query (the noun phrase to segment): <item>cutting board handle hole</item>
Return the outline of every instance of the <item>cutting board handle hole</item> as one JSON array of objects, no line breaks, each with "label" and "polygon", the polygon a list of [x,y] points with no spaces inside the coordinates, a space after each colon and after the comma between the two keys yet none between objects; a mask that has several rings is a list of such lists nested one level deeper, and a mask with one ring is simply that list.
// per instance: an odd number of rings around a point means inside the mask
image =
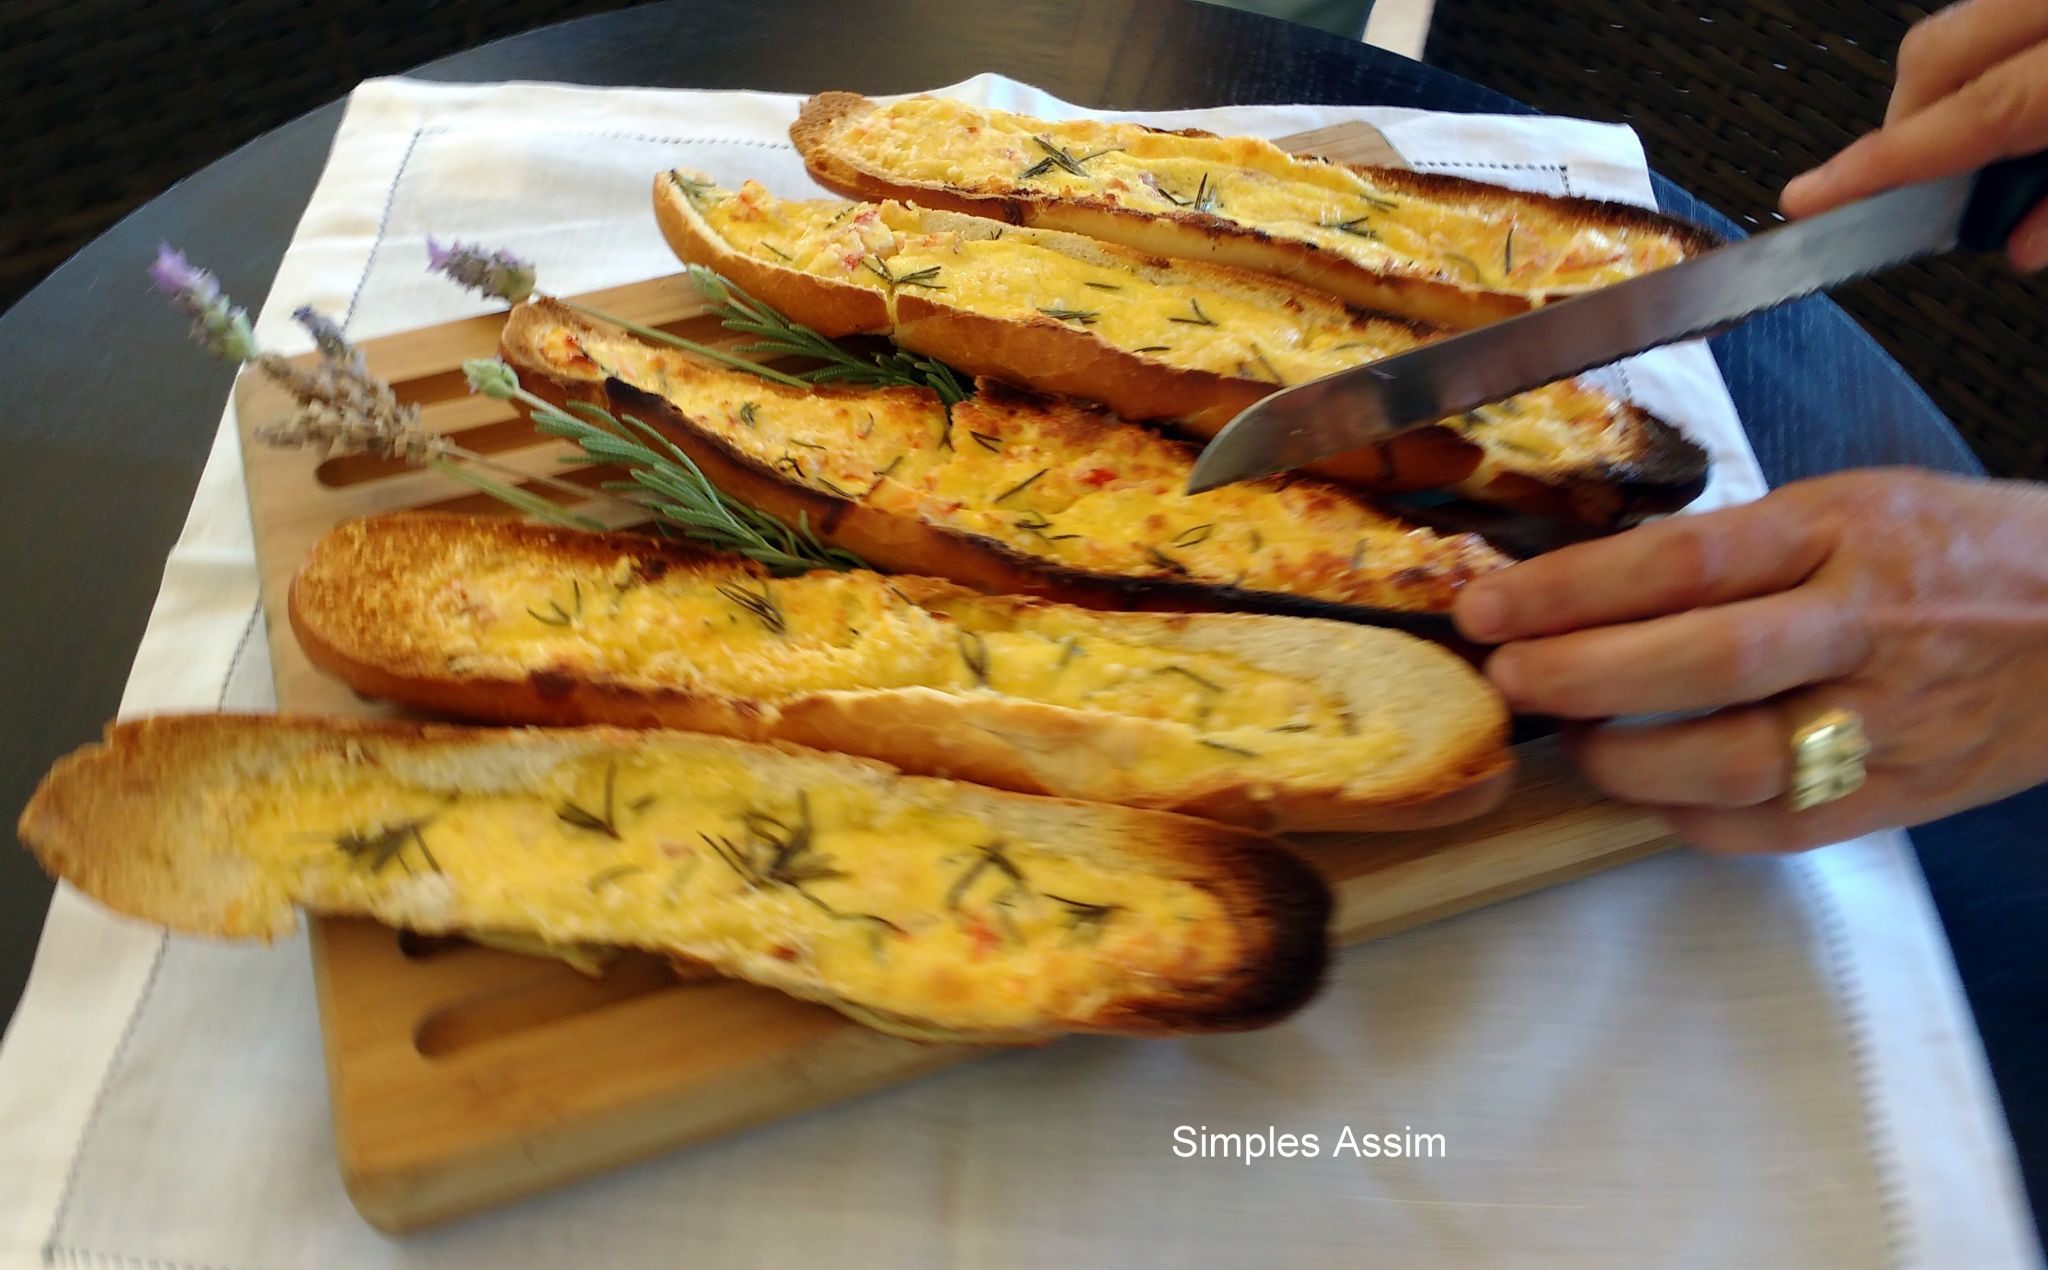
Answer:
[{"label": "cutting board handle hole", "polygon": [[627,954],[597,978],[587,977],[564,964],[529,958],[531,974],[437,1006],[421,1018],[414,1031],[414,1046],[424,1058],[448,1058],[483,1044],[500,1041],[586,1015],[594,1014],[654,993],[677,991],[692,986],[681,982],[662,960],[643,954]]},{"label": "cutting board handle hole", "polygon": [[[494,455],[546,445],[560,447],[565,454],[575,452],[557,440],[538,433],[524,415],[511,415],[465,428],[450,430],[443,433],[466,449],[479,454]],[[366,453],[339,455],[325,460],[315,468],[316,480],[329,488],[346,487],[402,474],[412,470],[403,460]]]},{"label": "cutting board handle hole", "polygon": [[396,941],[400,954],[410,961],[427,960],[461,948],[474,946],[469,941],[459,936],[447,935],[432,935],[406,930],[397,932]]}]

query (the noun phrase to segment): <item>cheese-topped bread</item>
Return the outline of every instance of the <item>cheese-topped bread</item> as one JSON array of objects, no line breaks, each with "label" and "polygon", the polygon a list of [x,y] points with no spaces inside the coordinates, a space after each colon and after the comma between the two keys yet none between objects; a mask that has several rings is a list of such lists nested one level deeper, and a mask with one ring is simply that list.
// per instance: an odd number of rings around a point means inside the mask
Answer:
[{"label": "cheese-topped bread", "polygon": [[947,409],[934,394],[920,389],[789,388],[642,341],[549,301],[538,299],[513,310],[500,343],[507,360],[541,391],[601,393],[608,375],[616,408],[658,426],[731,495],[795,524],[800,515],[818,534],[883,569],[938,575],[985,590],[1036,594],[1103,607],[1226,608],[1308,612],[1331,605],[1417,613],[1446,611],[1465,580],[1507,562],[1474,534],[1441,534],[1395,519],[1355,493],[1322,481],[1285,479],[1242,484],[1194,496],[1184,493],[1193,449],[1069,401],[1013,392],[985,382],[976,396]]},{"label": "cheese-topped bread", "polygon": [[[691,173],[672,172],[656,180],[657,218],[681,258],[716,269],[793,318],[831,335],[872,332],[977,374],[1102,403],[1127,419],[1170,419],[1196,436],[1210,436],[1246,407],[1277,389],[1402,352],[1444,333],[1436,327],[1352,310],[1333,297],[1292,281],[1203,262],[1163,259],[1077,235],[902,205],[776,199],[754,183],[728,192]],[[1577,380],[1547,386],[1374,448],[1321,461],[1313,471],[1376,489],[1451,489],[1466,496],[1600,524],[1616,524],[1687,502],[1704,485],[1705,453],[1663,423],[1589,383]]]},{"label": "cheese-topped bread", "polygon": [[962,783],[907,776],[868,760],[672,731],[476,729],[275,717],[183,716],[121,724],[52,768],[21,817],[18,833],[46,868],[117,911],[193,934],[269,939],[294,928],[295,910],[360,916],[427,933],[489,931],[559,943],[618,945],[683,956],[724,973],[828,1004],[890,1032],[986,1041],[1029,1041],[1072,1030],[1137,1034],[1242,1029],[1280,1018],[1311,996],[1324,961],[1329,892],[1315,872],[1273,840],[1209,821],[1004,793]]},{"label": "cheese-topped bread", "polygon": [[790,133],[814,178],[836,192],[862,200],[895,199],[1022,224],[1075,232],[1160,254],[1207,260],[1300,279],[1355,304],[1453,326],[1479,325],[1557,298],[1676,263],[1713,242],[1704,230],[1633,206],[1525,193],[1454,177],[1340,164],[1289,154],[1265,140],[1088,120],[1053,122],[939,98],[917,97],[879,104],[853,93],[830,92],[807,99]]},{"label": "cheese-topped bread", "polygon": [[1399,632],[1302,618],[1097,612],[1013,596],[986,596],[935,579],[826,571],[779,579],[744,561],[703,555],[646,537],[579,533],[491,517],[409,514],[346,522],[317,543],[290,588],[290,621],[309,658],[364,693],[418,708],[501,722],[681,727],[755,740],[777,738],[883,760],[907,771],[968,779],[1012,790],[1206,815],[1276,830],[1403,828],[1458,820],[1492,806],[1507,784],[1506,708],[1485,680],[1451,652]]}]

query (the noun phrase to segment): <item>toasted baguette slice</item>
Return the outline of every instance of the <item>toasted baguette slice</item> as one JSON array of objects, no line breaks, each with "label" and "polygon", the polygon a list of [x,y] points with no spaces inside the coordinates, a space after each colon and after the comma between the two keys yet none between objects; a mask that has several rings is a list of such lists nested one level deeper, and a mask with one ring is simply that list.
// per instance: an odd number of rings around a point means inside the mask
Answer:
[{"label": "toasted baguette slice", "polygon": [[[909,389],[791,389],[646,343],[543,299],[515,308],[501,338],[501,351],[533,388],[560,396],[609,394],[616,409],[655,424],[730,494],[795,524],[800,516],[821,535],[887,570],[937,575],[986,591],[1033,594],[1104,608],[1246,609],[1322,613],[1399,624],[1403,614],[1446,611],[1466,579],[1507,563],[1475,534],[1440,534],[1394,519],[1354,493],[1318,480],[1268,481],[1187,496],[1193,448],[1072,403],[982,385],[978,395],[947,410],[931,392]],[[1416,623],[1432,636],[1447,636],[1446,621]]]},{"label": "toasted baguette slice", "polygon": [[968,784],[905,776],[871,761],[679,732],[476,729],[274,717],[181,716],[113,726],[106,741],[59,760],[24,811],[18,832],[47,869],[115,910],[188,933],[270,939],[294,928],[295,911],[365,916],[428,934],[488,929],[558,943],[630,946],[702,961],[724,973],[834,1006],[889,1031],[1009,1043],[1078,1030],[1138,1034],[1243,1029],[1277,1020],[1311,996],[1324,961],[1329,892],[1315,872],[1273,840],[1208,821],[991,791]]},{"label": "toasted baguette slice", "polygon": [[1401,828],[1447,823],[1489,809],[1505,791],[1507,711],[1490,684],[1451,652],[1398,632],[1294,617],[1104,613],[1010,596],[987,596],[935,579],[824,571],[780,580],[738,558],[710,557],[644,537],[579,533],[492,517],[408,514],[346,522],[316,544],[290,588],[290,621],[308,658],[362,692],[428,710],[499,722],[677,727],[758,741],[776,739],[883,760],[909,772],[960,778],[1017,791],[1195,814],[1278,831]]},{"label": "toasted baguette slice", "polygon": [[[905,206],[776,199],[751,182],[735,194],[689,173],[671,172],[655,181],[656,218],[680,258],[718,270],[793,318],[832,335],[871,331],[971,372],[1102,403],[1125,419],[1167,419],[1204,438],[1280,385],[1297,383],[1413,348],[1445,332],[1403,319],[1365,314],[1298,282],[1204,262],[1167,260],[1078,235]],[[1539,389],[1368,449],[1320,461],[1312,471],[1376,490],[1450,489],[1466,497],[1606,527],[1683,505],[1705,486],[1705,452],[1659,420],[1580,379]]]},{"label": "toasted baguette slice", "polygon": [[1053,122],[926,96],[878,104],[854,93],[829,92],[807,99],[790,134],[814,178],[834,191],[862,201],[894,199],[1031,226],[1080,233],[1160,255],[1215,262],[1300,280],[1353,304],[1453,327],[1482,325],[1552,300],[1675,263],[1714,243],[1699,227],[1632,206],[1519,192],[1457,177],[1340,164],[1289,154],[1265,140],[1088,120]]}]

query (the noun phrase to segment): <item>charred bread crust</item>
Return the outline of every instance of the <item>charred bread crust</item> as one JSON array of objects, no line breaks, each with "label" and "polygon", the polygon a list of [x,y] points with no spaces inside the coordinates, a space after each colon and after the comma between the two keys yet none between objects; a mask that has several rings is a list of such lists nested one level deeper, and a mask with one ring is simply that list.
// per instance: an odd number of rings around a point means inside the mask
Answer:
[{"label": "charred bread crust", "polygon": [[[566,732],[485,730],[385,721],[296,719],[275,716],[190,715],[111,724],[103,740],[60,759],[37,788],[17,826],[21,838],[47,870],[116,911],[182,932],[217,937],[270,939],[290,932],[298,923],[293,897],[206,814],[208,790],[288,770],[297,761],[326,754],[404,770],[423,753],[447,764],[446,784],[460,788],[497,775],[492,763],[519,764],[533,748],[556,754],[619,752],[668,743],[675,735],[593,727]],[[986,1043],[1031,1043],[1073,1030],[1148,1035],[1249,1029],[1275,1021],[1312,997],[1325,971],[1331,898],[1323,878],[1286,847],[1248,831],[1183,817],[1001,793],[956,784],[944,791],[1001,823],[1087,829],[1072,851],[1123,856],[1150,872],[1194,885],[1215,898],[1238,947],[1222,972],[1193,980],[1163,972],[1148,992],[1125,991],[1078,1018],[1046,1018],[1041,1026],[965,1032],[898,1015],[893,1031]],[[371,916],[426,934],[461,933],[465,906],[456,901],[410,906],[389,901]],[[829,762],[863,778],[892,775],[884,765],[775,745],[743,748],[767,764],[780,756]],[[876,1022],[877,1014],[834,996],[825,982],[783,976],[766,984]],[[695,745],[722,747],[740,743],[695,737]],[[936,783],[918,777],[893,777],[931,789]],[[690,948],[652,949],[691,959]],[[741,973],[768,965],[739,959]]]}]

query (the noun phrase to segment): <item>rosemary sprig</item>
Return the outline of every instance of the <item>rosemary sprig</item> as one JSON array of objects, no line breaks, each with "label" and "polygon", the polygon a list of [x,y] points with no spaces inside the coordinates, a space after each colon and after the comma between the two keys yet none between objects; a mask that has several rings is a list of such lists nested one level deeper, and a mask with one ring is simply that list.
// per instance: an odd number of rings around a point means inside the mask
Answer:
[{"label": "rosemary sprig", "polygon": [[1115,152],[1115,147],[1092,152],[1081,156],[1075,156],[1063,148],[1056,146],[1044,135],[1034,135],[1032,139],[1046,157],[1023,171],[1020,178],[1027,179],[1042,175],[1053,168],[1057,167],[1074,175],[1086,177],[1090,175],[1083,167],[1086,163],[1102,155]]},{"label": "rosemary sprig", "polygon": [[1251,758],[1261,757],[1258,753],[1249,749],[1233,745],[1210,738],[1198,738],[1198,743],[1206,747],[1237,756]]},{"label": "rosemary sprig", "polygon": [[645,865],[626,863],[611,866],[592,875],[586,883],[587,889],[593,893],[605,886],[627,876],[645,871]]},{"label": "rosemary sprig", "polygon": [[1369,217],[1362,215],[1348,220],[1331,222],[1319,222],[1318,227],[1370,240],[1379,239],[1378,233],[1368,225]]},{"label": "rosemary sprig", "polygon": [[632,321],[614,314],[565,299],[560,302],[574,311],[628,331],[645,339],[675,347],[727,367],[745,371],[785,386],[800,388],[807,386],[805,380],[743,356],[674,335],[661,329]]},{"label": "rosemary sprig", "polygon": [[934,289],[948,289],[943,285],[934,281],[940,272],[941,266],[932,266],[902,275],[894,274],[878,256],[870,255],[862,259],[861,264],[879,278],[890,288],[905,285]]},{"label": "rosemary sprig", "polygon": [[1095,325],[1099,317],[1099,311],[1080,310],[1058,306],[1052,307],[1040,307],[1037,312],[1060,321],[1071,321],[1083,326]]},{"label": "rosemary sprig", "polygon": [[948,890],[944,906],[950,911],[958,911],[973,883],[986,871],[993,870],[1006,879],[1007,883],[1002,894],[1006,896],[1025,883],[1024,873],[1007,854],[1003,840],[999,840],[977,847],[977,857]]},{"label": "rosemary sprig", "polygon": [[1042,468],[996,496],[992,501],[992,505],[999,504],[1012,497],[1026,490],[1049,472],[1050,468]]},{"label": "rosemary sprig", "polygon": [[372,833],[345,832],[334,839],[334,845],[351,860],[363,864],[371,873],[377,873],[396,858],[402,860],[402,853],[408,844],[416,845],[429,865],[437,873],[442,872],[441,867],[428,848],[421,831],[429,818],[423,817],[386,826]]},{"label": "rosemary sprig", "polygon": [[1481,267],[1469,255],[1455,252],[1446,252],[1443,257],[1448,260],[1459,264],[1469,271],[1474,281],[1485,283],[1485,274]]},{"label": "rosemary sprig", "polygon": [[[847,383],[874,386],[906,386],[930,389],[948,408],[972,394],[955,370],[929,358],[903,351],[859,357],[809,328],[793,322],[751,296],[714,271],[692,264],[687,271],[694,285],[726,329],[755,337],[753,342],[739,347],[739,352],[805,358],[824,363],[793,377],[776,372],[765,377],[802,384]],[[769,369],[741,357],[741,369],[765,371]],[[915,274],[894,278],[898,285],[920,276]],[[929,276],[911,285],[930,285]]]},{"label": "rosemary sprig", "polygon": [[786,617],[765,586],[757,593],[736,584],[719,584],[716,590],[723,596],[756,618],[770,632],[779,635],[786,634],[788,629]]},{"label": "rosemary sprig", "polygon": [[537,431],[576,442],[586,459],[623,465],[631,480],[605,483],[606,491],[654,516],[659,524],[710,546],[742,554],[781,574],[799,573],[818,568],[841,570],[867,567],[855,554],[820,543],[802,516],[794,527],[733,499],[716,488],[688,455],[649,425],[631,415],[621,417],[593,404],[575,401],[565,411],[520,387],[515,371],[496,359],[471,359],[463,368],[473,390],[490,397],[515,401],[526,407]]},{"label": "rosemary sprig", "polygon": [[615,804],[617,762],[607,764],[603,790],[602,814],[591,812],[572,800],[566,800],[555,812],[558,819],[574,827],[600,833],[619,841],[622,836],[617,826]]},{"label": "rosemary sprig", "polygon": [[1089,903],[1046,892],[1041,892],[1045,897],[1063,906],[1069,929],[1077,934],[1086,933],[1098,934],[1111,917],[1122,910],[1122,906],[1114,903]]},{"label": "rosemary sprig", "polygon": [[1160,674],[1176,674],[1189,680],[1205,690],[1220,695],[1226,691],[1223,686],[1192,670],[1178,664],[1170,664],[1159,668]]},{"label": "rosemary sprig", "polygon": [[1248,341],[1259,367],[1264,370],[1274,383],[1286,384],[1285,378],[1269,360],[1261,347],[1254,341]]},{"label": "rosemary sprig", "polygon": [[1200,307],[1198,300],[1190,299],[1191,316],[1172,316],[1168,320],[1175,323],[1205,326],[1212,327],[1218,325]]},{"label": "rosemary sprig", "polygon": [[548,601],[549,613],[544,614],[527,605],[526,612],[537,620],[548,625],[567,627],[573,625],[580,620],[583,610],[580,582],[572,577],[573,612],[566,610],[554,598]]},{"label": "rosemary sprig", "polygon": [[990,660],[985,640],[979,633],[962,630],[959,634],[958,647],[964,664],[980,686],[987,686],[989,682]]},{"label": "rosemary sprig", "polygon": [[1183,563],[1151,545],[1145,545],[1142,549],[1146,558],[1156,566],[1178,576],[1187,576],[1190,572]]}]

